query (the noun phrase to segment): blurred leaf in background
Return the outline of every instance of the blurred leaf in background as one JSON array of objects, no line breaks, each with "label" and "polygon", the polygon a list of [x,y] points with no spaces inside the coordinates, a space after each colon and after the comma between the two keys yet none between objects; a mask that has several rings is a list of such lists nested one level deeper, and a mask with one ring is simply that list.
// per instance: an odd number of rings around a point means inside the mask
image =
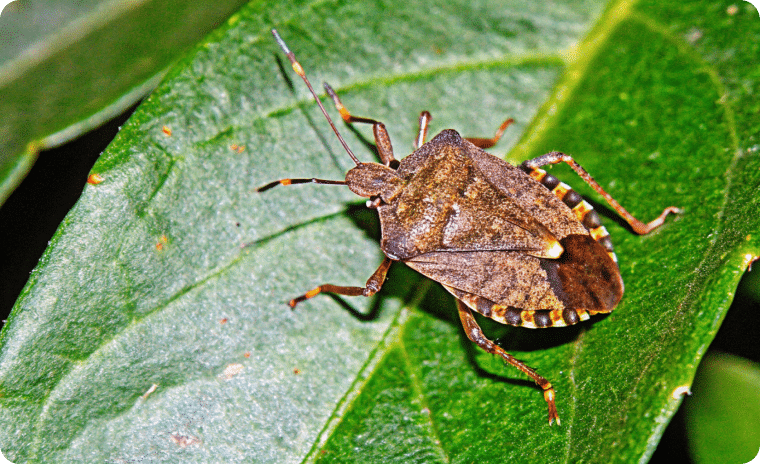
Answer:
[{"label": "blurred leaf in background", "polygon": [[177,0],[161,1],[133,0],[127,1],[89,0],[76,2],[16,0],[7,5],[0,16],[0,158],[0,205],[4,202],[30,169],[40,150],[59,145],[92,129],[132,105],[154,87],[169,64],[243,4],[244,0],[198,1]]},{"label": "blurred leaf in background", "polygon": [[698,370],[693,389],[693,395],[700,401],[687,402],[685,410],[691,453],[695,463],[749,463],[760,452],[760,365],[735,356],[718,353],[712,353],[705,357]]},{"label": "blurred leaf in background", "polygon": [[[384,2],[247,5],[171,70],[162,85],[143,103],[93,169],[104,181],[86,187],[26,285],[0,338],[0,448],[15,462],[129,460],[288,462],[645,462],[682,399],[675,394],[691,384],[697,365],[716,332],[750,258],[758,255],[760,170],[757,102],[760,23],[751,5],[714,2],[567,2],[552,4]],[[685,213],[647,237],[634,236],[602,203],[596,203],[615,242],[626,287],[625,299],[613,314],[573,328],[531,331],[482,322],[489,335],[554,382],[563,426],[548,428],[541,394],[520,375],[474,347],[459,329],[452,300],[438,287],[397,264],[382,292],[371,300],[315,298],[292,313],[284,301],[324,281],[359,286],[380,262],[375,220],[345,188],[325,186],[279,188],[258,196],[255,187],[285,176],[341,179],[352,164],[335,140],[302,85],[295,81],[268,33],[276,26],[316,82],[330,81],[353,113],[386,122],[399,158],[409,151],[421,109],[433,112],[432,135],[449,126],[468,136],[489,135],[507,115],[518,121],[494,152],[519,160],[558,148],[573,155],[628,209],[646,221],[671,203],[683,207]],[[369,128],[339,126],[361,159],[373,159]],[[600,199],[566,168],[552,170],[594,202]]]}]

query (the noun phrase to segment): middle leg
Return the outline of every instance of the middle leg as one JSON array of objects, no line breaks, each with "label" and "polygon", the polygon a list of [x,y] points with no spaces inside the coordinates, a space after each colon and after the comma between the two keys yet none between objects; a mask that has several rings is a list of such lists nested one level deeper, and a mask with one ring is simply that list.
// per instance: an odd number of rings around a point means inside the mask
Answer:
[{"label": "middle leg", "polygon": [[386,276],[392,262],[387,256],[366,283],[365,287],[341,286],[330,284],[324,284],[317,287],[300,296],[293,299],[288,303],[291,308],[295,308],[297,304],[313,297],[321,293],[330,293],[347,296],[363,296],[368,297],[373,295],[380,290],[386,278]]}]

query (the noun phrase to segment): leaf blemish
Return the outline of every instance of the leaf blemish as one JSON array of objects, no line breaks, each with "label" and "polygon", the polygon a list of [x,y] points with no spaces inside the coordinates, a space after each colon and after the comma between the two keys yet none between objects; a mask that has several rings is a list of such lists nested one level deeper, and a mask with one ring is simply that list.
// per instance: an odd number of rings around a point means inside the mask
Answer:
[{"label": "leaf blemish", "polygon": [[169,435],[173,442],[177,445],[182,448],[186,448],[188,446],[200,444],[201,440],[197,437],[189,435],[181,435],[175,432]]},{"label": "leaf blemish", "polygon": [[144,400],[146,400],[148,396],[156,390],[158,386],[158,384],[152,384],[151,387],[140,397]]},{"label": "leaf blemish", "polygon": [[230,363],[218,377],[224,380],[230,380],[238,374],[244,369],[244,365],[237,363],[232,363],[231,365]]}]

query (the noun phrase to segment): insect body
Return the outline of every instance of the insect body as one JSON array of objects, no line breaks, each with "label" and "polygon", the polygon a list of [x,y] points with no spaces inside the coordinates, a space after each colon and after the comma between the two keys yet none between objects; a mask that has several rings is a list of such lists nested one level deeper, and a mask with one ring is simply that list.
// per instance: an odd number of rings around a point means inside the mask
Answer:
[{"label": "insect body", "polygon": [[370,296],[380,290],[392,261],[401,261],[422,274],[440,283],[457,298],[458,312],[467,336],[487,352],[498,355],[531,378],[543,389],[549,412],[549,423],[559,420],[555,404],[555,393],[551,383],[488,339],[474,319],[473,310],[500,323],[531,328],[558,327],[575,324],[594,314],[611,312],[622,298],[623,284],[609,235],[591,206],[569,187],[541,169],[546,164],[567,163],[620,213],[637,233],[644,234],[661,225],[668,213],[680,211],[670,206],[654,221],[644,224],[628,213],[587,174],[570,156],[557,152],[548,153],[516,167],[482,150],[495,144],[512,120],[506,120],[492,139],[465,139],[453,130],[445,130],[424,144],[430,114],[423,111],[414,152],[399,162],[394,157],[389,137],[384,125],[373,119],[355,117],[343,106],[335,92],[325,83],[325,87],[346,123],[371,123],[382,164],[360,162],[341,137],[312,88],[301,66],[277,33],[273,31],[275,38],[314,96],[333,130],[356,165],[342,181],[315,179],[284,179],[272,182],[258,189],[263,192],[275,186],[303,183],[345,185],[358,195],[369,198],[368,207],[378,210],[381,226],[381,247],[386,257],[364,287],[341,286],[324,284],[289,302],[291,306],[324,292],[352,296]]}]

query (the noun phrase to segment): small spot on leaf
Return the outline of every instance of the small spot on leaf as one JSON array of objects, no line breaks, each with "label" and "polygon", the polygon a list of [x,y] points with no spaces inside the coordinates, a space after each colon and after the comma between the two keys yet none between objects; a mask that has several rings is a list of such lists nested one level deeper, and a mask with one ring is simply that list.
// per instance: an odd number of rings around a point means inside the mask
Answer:
[{"label": "small spot on leaf", "polygon": [[245,367],[241,364],[237,363],[229,364],[219,376],[219,377],[225,380],[229,380],[241,372]]}]

